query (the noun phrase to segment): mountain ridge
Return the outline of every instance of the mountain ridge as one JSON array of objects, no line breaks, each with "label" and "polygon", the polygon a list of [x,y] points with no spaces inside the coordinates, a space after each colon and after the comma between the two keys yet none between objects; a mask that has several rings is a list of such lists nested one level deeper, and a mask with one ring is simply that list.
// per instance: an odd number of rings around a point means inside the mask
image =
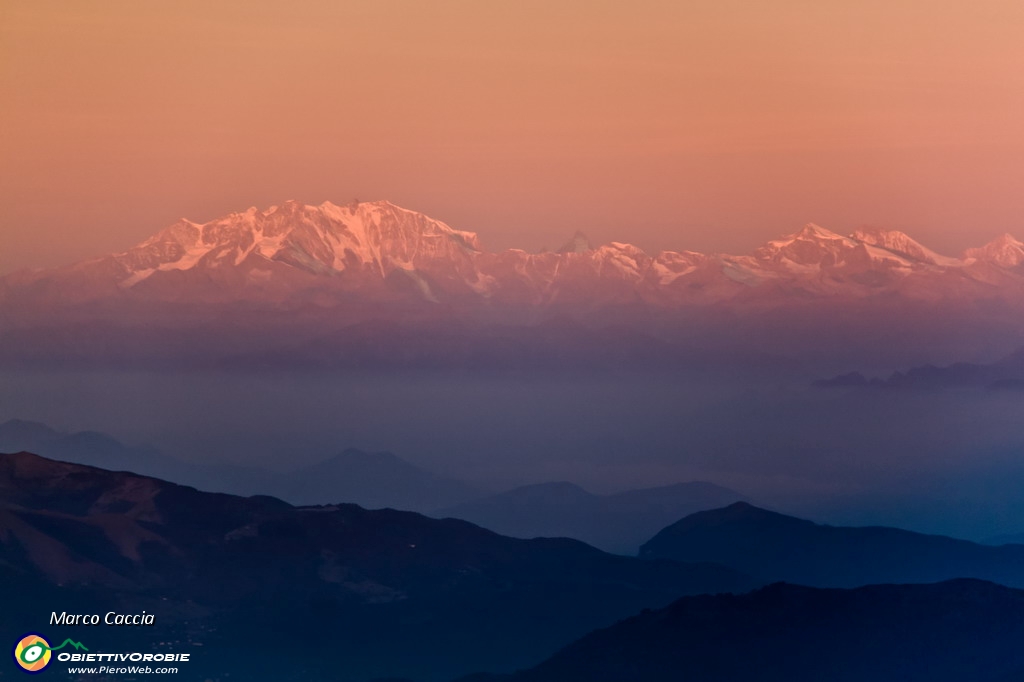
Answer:
[{"label": "mountain ridge", "polygon": [[256,494],[271,495],[295,504],[353,503],[368,508],[391,508],[423,512],[476,497],[480,494],[471,484],[441,476],[417,466],[389,452],[367,452],[349,447],[318,461],[278,473],[248,466],[194,462],[168,455],[155,448],[126,446],[112,436],[97,431],[61,432],[39,422],[14,419],[0,423],[0,453],[27,451],[58,461],[118,471],[126,471],[200,489],[246,496]]},{"label": "mountain ridge", "polygon": [[824,588],[847,588],[880,583],[928,583],[957,578],[972,578],[991,581],[1017,588],[1024,588],[1024,545],[989,546],[945,536],[924,534],[887,526],[830,526],[760,508],[745,502],[736,502],[726,507],[694,513],[663,529],[640,548],[640,557],[719,563],[757,576],[766,582],[782,581]]},{"label": "mountain ridge", "polygon": [[886,378],[876,377],[869,378],[859,371],[854,371],[813,381],[811,385],[816,388],[926,389],[931,390],[961,387],[969,387],[1018,391],[1024,389],[1024,346],[994,362],[986,364],[959,362],[944,366],[926,365],[915,366],[905,371],[895,371]]},{"label": "mountain ridge", "polygon": [[[0,599],[4,604],[0,624],[13,630],[42,626],[50,610],[62,612],[82,603],[80,612],[155,613],[156,625],[139,631],[142,646],[177,642],[195,652],[189,679],[224,679],[225,672],[242,679],[354,682],[383,677],[441,681],[476,669],[513,670],[549,655],[574,638],[645,608],[665,605],[682,594],[751,589],[757,583],[725,567],[647,561],[611,555],[572,539],[510,539],[464,521],[432,519],[412,512],[368,510],[352,504],[297,507],[271,497],[208,493],[153,478],[49,460],[27,452],[0,456]],[[295,649],[280,644],[296,638],[296,624],[302,624],[303,659],[296,666]],[[104,636],[90,631],[90,645]],[[128,646],[119,632],[116,646]]]},{"label": "mountain ridge", "polygon": [[639,546],[653,534],[684,515],[746,498],[738,492],[705,481],[690,481],[649,488],[634,489],[603,495],[591,493],[577,485],[566,482],[552,482],[522,486],[496,494],[471,500],[433,512],[432,516],[461,518],[511,537],[573,537],[606,551],[635,556]]},{"label": "mountain ridge", "polygon": [[938,350],[937,358],[978,357],[993,337],[1024,339],[1024,267],[1017,261],[1016,240],[1001,239],[962,259],[939,256],[901,232],[863,231],[847,237],[812,224],[744,255],[706,254],[686,250],[649,253],[623,241],[594,246],[580,232],[556,252],[488,251],[472,233],[386,202],[308,205],[289,202],[268,210],[251,209],[202,224],[183,220],[126,251],[50,270],[14,273],[0,279],[0,367],[107,366],[153,368],[363,368],[634,369],[659,371],[754,362],[760,357],[815,361],[827,347],[877,367],[903,365],[915,345]]},{"label": "mountain ridge", "polygon": [[[1024,260],[1024,244],[1007,235],[965,252],[961,258],[943,257],[899,231],[859,230],[846,237],[811,223],[796,232],[768,242],[748,255],[665,250],[650,254],[631,244],[615,241],[594,247],[580,230],[557,252],[529,253],[520,249],[485,251],[476,232],[457,230],[442,222],[386,201],[309,205],[290,201],[262,210],[254,207],[203,223],[183,219],[125,251],[49,270],[17,273],[1,278],[0,292],[62,290],[59,279],[92,285],[71,294],[78,301],[129,292],[159,300],[175,299],[174,291],[207,287],[282,296],[310,287],[318,279],[340,278],[345,281],[324,290],[336,294],[359,290],[383,297],[403,294],[431,303],[464,299],[543,305],[566,299],[622,301],[632,296],[663,305],[742,298],[745,291],[778,283],[815,295],[864,295],[876,291],[896,291],[911,298],[950,295],[957,288],[950,283],[940,286],[943,276],[953,274],[957,285],[985,287],[1000,279],[1017,282],[1024,278],[1016,269]],[[929,291],[898,286],[907,278],[929,280]]]}]

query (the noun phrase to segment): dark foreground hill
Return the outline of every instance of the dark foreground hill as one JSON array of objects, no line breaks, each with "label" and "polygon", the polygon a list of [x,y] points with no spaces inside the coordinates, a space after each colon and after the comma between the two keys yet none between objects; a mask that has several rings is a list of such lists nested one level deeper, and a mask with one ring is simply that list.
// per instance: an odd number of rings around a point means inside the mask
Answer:
[{"label": "dark foreground hill", "polygon": [[782,581],[821,587],[849,587],[880,583],[912,583],[935,582],[957,578],[976,578],[1024,588],[1024,545],[988,546],[941,536],[928,535],[887,527],[833,527],[764,510],[745,503],[736,503],[725,508],[693,514],[664,529],[641,548],[641,557],[696,561],[717,562],[759,577],[767,582]]},{"label": "dark foreground hill", "polygon": [[749,594],[685,597],[664,609],[645,613],[584,637],[533,669],[509,676],[475,676],[475,682],[674,682],[685,680],[709,682],[1008,682],[1024,678],[1024,592],[980,581],[960,580],[928,585],[880,585],[848,590],[811,588],[777,583]]},{"label": "dark foreground hill", "polygon": [[[0,631],[11,633],[39,631],[56,638],[75,637],[97,651],[156,650],[189,651],[194,655],[183,679],[315,680],[362,681],[378,677],[406,677],[425,681],[450,678],[474,670],[507,671],[533,664],[589,631],[645,609],[664,606],[680,595],[750,589],[754,582],[727,568],[613,556],[573,540],[520,540],[504,537],[462,521],[429,519],[419,514],[389,510],[369,511],[354,505],[297,508],[274,498],[212,494],[142,476],[53,461],[24,453],[0,456]],[[99,613],[153,613],[157,625],[134,628],[48,626],[51,612]]]}]

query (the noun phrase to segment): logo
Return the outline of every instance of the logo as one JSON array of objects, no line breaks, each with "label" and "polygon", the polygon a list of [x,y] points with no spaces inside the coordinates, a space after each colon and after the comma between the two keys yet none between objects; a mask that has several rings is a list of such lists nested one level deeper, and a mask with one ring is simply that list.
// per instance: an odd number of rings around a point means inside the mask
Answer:
[{"label": "logo", "polygon": [[69,645],[76,649],[89,650],[82,644],[67,638],[59,647],[50,647],[48,641],[40,635],[35,633],[30,633],[21,638],[15,645],[13,652],[14,661],[27,673],[34,674],[43,671],[50,663],[52,656],[52,652]]}]

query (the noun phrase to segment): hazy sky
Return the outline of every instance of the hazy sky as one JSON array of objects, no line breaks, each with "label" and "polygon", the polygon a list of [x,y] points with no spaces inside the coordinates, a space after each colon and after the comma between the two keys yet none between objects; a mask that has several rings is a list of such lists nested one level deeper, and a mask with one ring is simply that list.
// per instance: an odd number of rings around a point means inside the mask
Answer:
[{"label": "hazy sky", "polygon": [[842,232],[869,225],[900,228],[950,254],[1008,231],[1024,236],[1024,4],[1019,0],[773,0],[490,1],[280,0],[140,2],[136,0],[2,0],[0,18],[0,271],[52,265],[126,248],[183,215],[197,220],[293,198],[312,203],[385,198],[480,234],[487,248],[557,246],[580,227],[596,241],[626,240],[644,247],[742,251],[812,220]]}]

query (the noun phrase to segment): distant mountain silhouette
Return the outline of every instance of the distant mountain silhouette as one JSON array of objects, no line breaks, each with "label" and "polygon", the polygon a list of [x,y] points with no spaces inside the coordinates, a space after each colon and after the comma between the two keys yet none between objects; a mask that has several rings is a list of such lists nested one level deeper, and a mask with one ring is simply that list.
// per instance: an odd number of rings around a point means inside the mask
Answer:
[{"label": "distant mountain silhouette", "polygon": [[1016,587],[1024,587],[1024,545],[993,547],[941,536],[927,535],[888,527],[838,527],[823,525],[765,510],[740,502],[721,509],[693,514],[664,529],[641,547],[640,556],[644,558],[667,558],[683,561],[717,562],[754,575],[768,582],[783,581],[821,587],[852,587],[866,584],[935,582],[955,578],[978,578]]},{"label": "distant mountain silhouette", "polygon": [[737,492],[707,482],[689,482],[654,488],[633,490],[609,495],[595,495],[571,483],[555,482],[520,487],[504,493],[475,500],[437,511],[432,516],[461,518],[506,535],[523,538],[540,537],[570,537],[578,539],[610,552],[635,555],[640,544],[666,525],[681,516],[702,510],[715,508],[745,498]]},{"label": "distant mountain silhouette", "polygon": [[370,453],[348,449],[319,463],[282,474],[253,468],[226,464],[198,464],[169,456],[154,448],[126,446],[109,435],[92,431],[72,433],[63,433],[38,422],[11,420],[0,425],[0,452],[33,452],[57,460],[156,477],[206,490],[245,495],[269,494],[297,504],[353,503],[370,508],[388,507],[416,511],[426,511],[476,497],[480,493],[467,484],[435,475],[386,452]]},{"label": "distant mountain silhouette", "polygon": [[1004,358],[991,364],[957,363],[942,367],[927,365],[912,368],[904,372],[896,371],[887,378],[869,378],[856,371],[826,379],[816,380],[813,385],[819,388],[848,388],[853,387],[934,389],[964,387],[980,387],[1005,390],[1024,390],[1024,347]]},{"label": "distant mountain silhouette", "polygon": [[293,472],[286,476],[281,486],[282,496],[296,504],[321,504],[329,501],[354,503],[369,508],[390,507],[409,510],[423,511],[469,499],[479,494],[477,490],[463,482],[438,476],[416,466],[388,452],[370,453],[354,449],[347,449],[339,454],[319,463]]},{"label": "distant mountain silhouette", "polygon": [[144,474],[175,478],[187,475],[189,466],[185,463],[165,455],[154,448],[135,448],[127,446],[106,434],[94,431],[87,431],[72,433],[61,432],[39,422],[14,419],[0,424],[0,452],[13,452],[26,451],[38,453],[53,459],[84,464],[115,470],[129,470]]},{"label": "distant mountain silhouette", "polygon": [[[645,608],[664,606],[682,594],[746,590],[756,583],[730,568],[613,556],[573,540],[521,540],[504,537],[460,520],[435,520],[410,512],[366,510],[354,505],[295,507],[274,498],[206,493],[151,478],[54,461],[26,453],[0,456],[0,627],[7,631],[43,628],[51,610],[83,609],[85,613],[117,610],[156,613],[158,628],[135,628],[111,645],[124,648],[129,641],[152,647],[156,641],[198,642],[188,679],[224,679],[225,671],[238,679],[361,682],[374,677],[405,677],[426,682],[446,679],[475,670],[513,670],[544,658],[577,637]],[[105,628],[66,631],[103,643]]]},{"label": "distant mountain silhouette", "polygon": [[980,581],[958,580],[930,585],[884,585],[842,590],[775,584],[749,594],[685,597],[664,609],[645,613],[584,637],[533,669],[509,676],[476,675],[460,682],[677,682],[681,680],[708,682],[1007,682],[1024,679],[1024,592]]}]

